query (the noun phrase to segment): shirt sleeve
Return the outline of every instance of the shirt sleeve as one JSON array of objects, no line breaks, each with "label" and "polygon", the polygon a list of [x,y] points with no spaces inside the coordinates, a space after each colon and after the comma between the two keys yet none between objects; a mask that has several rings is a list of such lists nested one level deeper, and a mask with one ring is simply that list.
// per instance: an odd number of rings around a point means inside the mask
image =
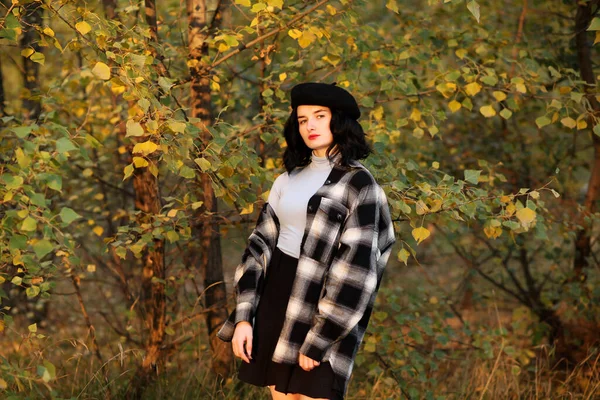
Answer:
[{"label": "shirt sleeve", "polygon": [[377,184],[373,183],[363,188],[360,192],[354,206],[351,210],[340,238],[340,246],[328,272],[325,285],[325,295],[319,300],[316,317],[300,349],[301,353],[314,360],[321,361],[327,349],[335,342],[346,336],[359,322],[363,316],[373,293],[377,290],[378,284],[377,257],[379,205],[378,200],[379,193]]}]

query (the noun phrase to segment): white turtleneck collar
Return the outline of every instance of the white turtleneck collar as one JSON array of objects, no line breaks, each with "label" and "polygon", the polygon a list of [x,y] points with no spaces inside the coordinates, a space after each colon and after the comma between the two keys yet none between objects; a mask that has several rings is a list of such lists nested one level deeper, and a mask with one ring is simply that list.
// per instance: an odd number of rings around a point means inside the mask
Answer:
[{"label": "white turtleneck collar", "polygon": [[331,160],[326,156],[321,157],[317,156],[313,152],[311,155],[311,161],[309,165],[310,169],[324,170],[331,169],[334,164],[339,157],[339,154],[336,154]]}]

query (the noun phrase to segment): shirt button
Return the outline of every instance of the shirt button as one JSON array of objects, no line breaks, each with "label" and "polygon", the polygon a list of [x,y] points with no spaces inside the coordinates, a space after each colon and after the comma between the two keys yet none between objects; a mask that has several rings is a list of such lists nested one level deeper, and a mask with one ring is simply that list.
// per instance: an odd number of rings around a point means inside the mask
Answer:
[{"label": "shirt button", "polygon": [[337,214],[337,219],[338,221],[342,221],[342,214]]},{"label": "shirt button", "polygon": [[312,205],[309,205],[308,207],[308,211],[312,211],[313,209]]},{"label": "shirt button", "polygon": [[330,180],[326,180],[325,183],[325,185],[328,185],[332,182]]}]

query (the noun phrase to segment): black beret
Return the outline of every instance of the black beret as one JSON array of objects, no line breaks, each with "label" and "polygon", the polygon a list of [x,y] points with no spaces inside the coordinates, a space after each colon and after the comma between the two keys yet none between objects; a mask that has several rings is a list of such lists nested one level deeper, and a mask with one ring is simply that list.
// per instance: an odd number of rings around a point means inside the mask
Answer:
[{"label": "black beret", "polygon": [[360,117],[361,113],[355,98],[346,90],[334,84],[317,83],[312,82],[298,84],[291,89],[291,103],[293,110],[302,105],[318,105],[342,111],[350,117],[356,120]]}]

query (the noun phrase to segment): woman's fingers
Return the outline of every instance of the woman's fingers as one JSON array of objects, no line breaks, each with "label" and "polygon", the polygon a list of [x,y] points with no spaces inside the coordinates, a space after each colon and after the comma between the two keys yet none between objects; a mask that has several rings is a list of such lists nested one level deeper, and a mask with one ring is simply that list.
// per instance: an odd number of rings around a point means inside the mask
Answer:
[{"label": "woman's fingers", "polygon": [[316,367],[320,365],[320,362],[314,360],[300,353],[299,358],[299,364],[302,369],[306,371],[310,371]]},{"label": "woman's fingers", "polygon": [[245,350],[245,355],[246,355],[248,359],[252,359],[252,336],[248,336],[246,337]]},{"label": "woman's fingers", "polygon": [[235,356],[240,358],[247,363],[249,363],[251,358],[252,344],[252,327],[249,323],[245,322],[240,322],[236,327],[232,341],[232,349]]}]

